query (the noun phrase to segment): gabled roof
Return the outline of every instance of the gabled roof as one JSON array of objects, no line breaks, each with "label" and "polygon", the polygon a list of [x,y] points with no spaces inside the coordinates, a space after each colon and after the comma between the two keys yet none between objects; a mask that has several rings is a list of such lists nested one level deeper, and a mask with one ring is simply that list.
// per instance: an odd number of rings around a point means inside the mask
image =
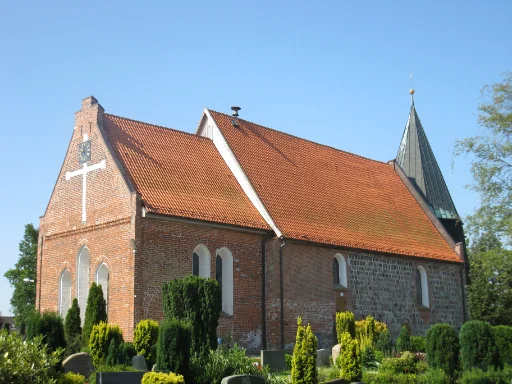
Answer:
[{"label": "gabled roof", "polygon": [[117,157],[126,171],[130,180],[139,194],[149,212],[268,230],[269,227],[245,195],[217,150],[211,140],[179,131],[132,120],[105,113],[103,123],[104,131]]},{"label": "gabled roof", "polygon": [[372,160],[299,138],[249,122],[239,118],[237,127],[233,126],[231,117],[214,111],[209,111],[226,139],[249,179],[284,236],[290,238],[359,249],[457,262],[461,260],[437,230],[396,173],[388,164]]},{"label": "gabled roof", "polygon": [[440,219],[459,219],[459,217],[443,177],[415,108],[414,103],[412,103],[408,120],[396,158],[397,163],[421,194],[436,216]]}]

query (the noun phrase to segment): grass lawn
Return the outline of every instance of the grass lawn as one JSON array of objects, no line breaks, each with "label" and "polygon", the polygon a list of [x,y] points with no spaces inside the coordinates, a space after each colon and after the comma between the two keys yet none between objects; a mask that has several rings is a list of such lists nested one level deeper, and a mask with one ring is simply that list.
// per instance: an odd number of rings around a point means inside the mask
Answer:
[{"label": "grass lawn", "polygon": [[[334,368],[331,366],[323,366],[317,368],[318,370],[318,376],[319,382],[328,381],[329,379],[329,372]],[[291,381],[291,370],[285,370],[281,371],[275,372],[276,377],[277,377],[281,380],[286,380]]]}]

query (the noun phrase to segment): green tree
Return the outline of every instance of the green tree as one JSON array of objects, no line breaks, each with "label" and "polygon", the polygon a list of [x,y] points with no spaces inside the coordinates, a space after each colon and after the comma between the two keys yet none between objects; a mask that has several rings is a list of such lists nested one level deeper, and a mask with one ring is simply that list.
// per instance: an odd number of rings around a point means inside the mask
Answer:
[{"label": "green tree", "polygon": [[471,283],[468,288],[468,308],[472,319],[486,321],[493,325],[512,325],[512,251],[503,249],[499,243],[492,243],[493,248],[489,249],[489,243],[484,244],[477,242],[471,249],[469,254],[470,272],[470,277]]},{"label": "green tree", "polygon": [[82,330],[81,325],[80,310],[77,298],[73,298],[72,305],[68,312],[67,312],[64,325],[65,329],[65,335],[69,353],[75,353],[80,351],[82,344]]},{"label": "green tree", "polygon": [[483,128],[483,133],[455,142],[455,155],[468,154],[473,156],[471,170],[475,183],[469,187],[479,193],[481,201],[480,206],[471,217],[470,215],[466,220],[468,231],[475,237],[484,232],[494,233],[512,243],[512,130],[512,73],[506,73],[502,82],[486,86],[482,90],[482,95],[486,98],[479,106],[478,124]]},{"label": "green tree", "polygon": [[410,351],[412,349],[410,332],[408,327],[404,325],[401,329],[400,333],[396,341],[396,348],[398,352]]},{"label": "green tree", "polygon": [[103,321],[103,322],[107,322],[106,302],[103,295],[103,291],[101,285],[97,285],[94,281],[90,288],[88,297],[86,310],[84,324],[82,332],[82,340],[84,345],[89,345],[90,334],[91,334],[94,325],[96,325]]},{"label": "green tree", "polygon": [[[37,251],[38,241],[38,230],[31,224],[26,224],[23,238],[19,244],[19,258],[14,268],[7,271],[4,275],[9,281],[10,285],[14,288],[13,295],[10,301],[12,311],[15,316],[15,320],[16,326],[23,335],[24,335],[26,319],[35,307],[36,291],[36,286],[35,282],[36,276]],[[27,279],[32,281],[23,281]]]}]

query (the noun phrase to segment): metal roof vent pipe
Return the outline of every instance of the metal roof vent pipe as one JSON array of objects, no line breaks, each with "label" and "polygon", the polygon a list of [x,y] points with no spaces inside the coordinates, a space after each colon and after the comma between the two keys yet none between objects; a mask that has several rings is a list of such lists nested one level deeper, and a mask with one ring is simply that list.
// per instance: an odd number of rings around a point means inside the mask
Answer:
[{"label": "metal roof vent pipe", "polygon": [[238,112],[241,108],[237,106],[232,106],[231,109],[233,111],[232,116],[233,116],[232,121],[231,120],[233,126],[238,128],[239,126],[238,119],[236,118],[240,116],[239,115]]}]

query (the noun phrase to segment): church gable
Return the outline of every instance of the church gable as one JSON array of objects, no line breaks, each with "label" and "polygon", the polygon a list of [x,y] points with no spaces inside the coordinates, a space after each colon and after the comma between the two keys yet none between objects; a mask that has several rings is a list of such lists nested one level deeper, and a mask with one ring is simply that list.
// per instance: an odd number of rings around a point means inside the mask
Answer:
[{"label": "church gable", "polygon": [[82,105],[82,110],[76,113],[74,131],[64,161],[42,222],[45,228],[45,235],[68,230],[74,230],[82,227],[110,222],[130,216],[132,212],[130,201],[130,189],[118,167],[115,159],[110,152],[102,132],[103,118],[103,109],[92,96],[83,100]]}]

